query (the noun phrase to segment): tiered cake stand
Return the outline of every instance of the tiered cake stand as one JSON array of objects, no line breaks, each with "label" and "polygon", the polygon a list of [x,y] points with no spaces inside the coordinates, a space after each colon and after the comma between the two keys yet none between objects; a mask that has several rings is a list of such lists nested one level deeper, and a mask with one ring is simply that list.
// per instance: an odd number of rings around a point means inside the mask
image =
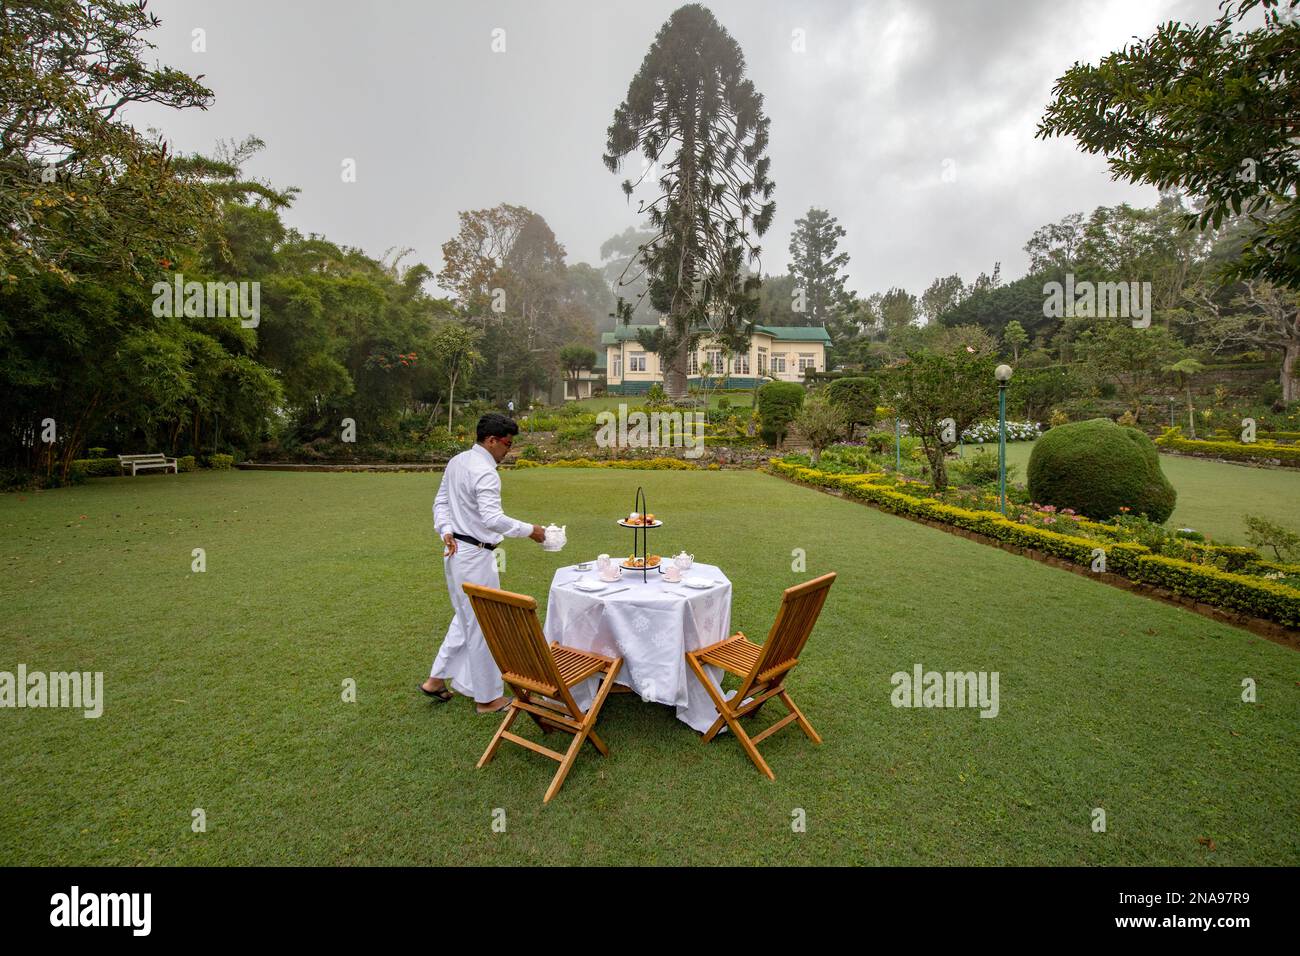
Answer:
[{"label": "tiered cake stand", "polygon": [[[633,559],[640,558],[643,575],[643,583],[647,582],[649,569],[648,529],[662,527],[663,521],[656,519],[653,523],[631,524],[625,519],[619,519],[618,523],[623,527],[632,529],[634,533],[634,544]],[[642,516],[642,521],[647,513],[646,500],[642,487],[638,487],[634,504],[634,512]]]}]

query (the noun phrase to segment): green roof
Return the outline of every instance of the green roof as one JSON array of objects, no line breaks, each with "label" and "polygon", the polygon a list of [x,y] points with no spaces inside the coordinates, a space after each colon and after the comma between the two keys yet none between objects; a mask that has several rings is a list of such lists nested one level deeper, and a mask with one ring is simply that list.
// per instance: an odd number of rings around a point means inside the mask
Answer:
[{"label": "green roof", "polygon": [[[768,335],[777,341],[804,342],[821,342],[827,345],[831,344],[830,336],[823,326],[774,326],[754,325],[754,332]],[[631,324],[626,326],[621,325],[613,331],[607,331],[601,334],[601,345],[605,346],[617,344],[621,341],[636,341],[638,329],[650,332],[659,327],[657,324]]]},{"label": "green roof", "polygon": [[601,345],[607,345],[616,344],[620,341],[635,341],[637,337],[637,330],[643,330],[650,332],[659,327],[657,323],[653,324],[631,324],[626,326],[620,325],[613,331],[603,332],[601,336]]},{"label": "green roof", "polygon": [[822,342],[829,345],[831,340],[824,326],[755,326],[755,331],[769,334],[775,339],[785,341],[803,341]]}]

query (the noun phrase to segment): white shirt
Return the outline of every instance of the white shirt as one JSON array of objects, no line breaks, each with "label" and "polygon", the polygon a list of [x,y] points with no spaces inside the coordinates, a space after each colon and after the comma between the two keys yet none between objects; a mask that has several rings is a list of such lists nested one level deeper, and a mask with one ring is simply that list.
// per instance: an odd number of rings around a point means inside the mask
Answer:
[{"label": "white shirt", "polygon": [[476,444],[469,449],[452,457],[445,470],[433,505],[434,522],[439,536],[454,532],[467,535],[487,544],[498,544],[504,537],[529,537],[534,525],[508,517],[502,510],[500,492],[501,484],[496,461],[484,446]]}]

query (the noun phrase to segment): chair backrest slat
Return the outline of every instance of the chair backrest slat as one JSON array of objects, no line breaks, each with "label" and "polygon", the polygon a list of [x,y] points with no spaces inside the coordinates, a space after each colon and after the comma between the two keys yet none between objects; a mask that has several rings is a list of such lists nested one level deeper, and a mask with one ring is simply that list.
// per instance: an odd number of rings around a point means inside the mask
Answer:
[{"label": "chair backrest slat", "polygon": [[831,572],[785,590],[776,618],[764,644],[760,656],[747,680],[747,687],[769,680],[765,675],[776,676],[776,672],[787,670],[797,661],[815,625],[832,584],[837,576],[835,572]]},{"label": "chair backrest slat", "polygon": [[503,675],[514,675],[526,681],[530,688],[549,695],[559,692],[564,686],[536,615],[536,601],[531,597],[488,587],[467,583],[462,586],[470,600],[490,651]]}]

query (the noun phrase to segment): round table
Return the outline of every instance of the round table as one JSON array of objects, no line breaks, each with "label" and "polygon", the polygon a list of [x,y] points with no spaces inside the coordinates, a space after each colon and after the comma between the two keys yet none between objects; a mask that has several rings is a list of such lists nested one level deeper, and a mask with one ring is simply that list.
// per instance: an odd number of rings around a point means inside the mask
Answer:
[{"label": "round table", "polygon": [[[580,578],[597,579],[593,560],[591,570],[581,573],[573,565],[557,569],[550,587],[544,630],[547,639],[577,649],[625,659],[616,683],[631,688],[642,700],[674,706],[678,718],[699,732],[706,732],[719,715],[709,696],[685,661],[685,653],[730,637],[731,583],[716,566],[696,562],[682,577],[699,577],[720,582],[707,589],[695,590],[681,583],[669,584],[657,570],[650,570],[644,583],[641,572],[624,569],[622,581],[607,584],[603,590],[587,593],[572,586]],[[593,700],[598,680],[594,678],[571,689],[576,703],[585,710]],[[720,684],[722,671],[708,666],[709,677]]]}]

